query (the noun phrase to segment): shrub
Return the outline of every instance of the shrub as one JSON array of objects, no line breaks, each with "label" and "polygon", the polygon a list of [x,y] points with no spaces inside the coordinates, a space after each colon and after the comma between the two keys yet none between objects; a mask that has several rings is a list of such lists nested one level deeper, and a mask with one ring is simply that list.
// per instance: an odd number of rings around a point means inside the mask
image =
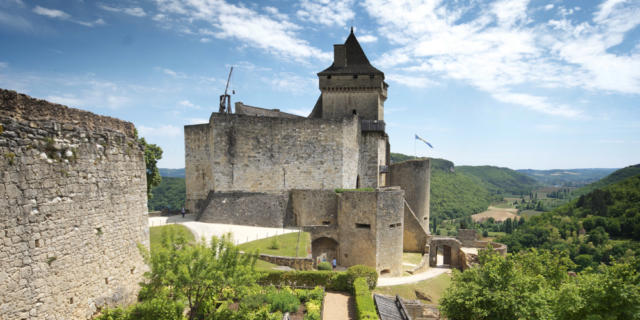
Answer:
[{"label": "shrub", "polygon": [[320,270],[331,270],[333,269],[331,263],[327,262],[322,262],[318,264],[317,269]]},{"label": "shrub", "polygon": [[269,294],[266,298],[268,303],[270,304],[270,312],[280,311],[284,313],[287,312],[297,312],[298,308],[300,304],[300,300],[293,294],[284,290],[277,291],[279,292]]},{"label": "shrub", "polygon": [[278,239],[278,237],[273,237],[270,244],[269,249],[276,250],[280,249],[281,246],[280,243]]},{"label": "shrub", "polygon": [[261,275],[257,282],[262,285],[270,285],[274,284],[278,285],[301,286],[323,286],[329,290],[345,292],[351,292],[351,282],[346,272],[320,271],[270,271],[261,274]]},{"label": "shrub", "polygon": [[349,278],[350,285],[351,287],[356,278],[363,277],[365,278],[369,288],[369,290],[373,290],[377,284],[378,275],[377,271],[373,268],[368,266],[360,265],[354,265],[356,266],[349,267],[347,271],[348,278]]},{"label": "shrub", "polygon": [[358,319],[363,320],[374,319],[378,319],[377,313],[369,286],[365,277],[359,277],[354,280],[354,292]]},{"label": "shrub", "polygon": [[313,301],[312,301],[305,303],[306,313],[304,317],[304,320],[321,320],[320,314],[320,307],[321,307],[320,303]]}]

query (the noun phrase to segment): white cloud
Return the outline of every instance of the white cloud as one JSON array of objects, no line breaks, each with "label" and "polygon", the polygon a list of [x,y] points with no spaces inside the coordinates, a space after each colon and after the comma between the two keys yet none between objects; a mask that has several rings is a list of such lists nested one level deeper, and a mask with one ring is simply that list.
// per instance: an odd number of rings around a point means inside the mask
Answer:
[{"label": "white cloud", "polygon": [[72,95],[67,95],[59,96],[55,95],[52,95],[45,97],[45,100],[56,103],[72,107],[79,107],[84,106],[84,101]]},{"label": "white cloud", "polygon": [[414,76],[399,74],[390,74],[386,76],[387,81],[394,82],[404,85],[408,87],[419,88],[424,88],[431,87],[437,84],[437,83],[425,77],[418,76]]},{"label": "white cloud", "polygon": [[6,68],[8,67],[8,63],[6,62],[4,62],[0,61],[0,69]]},{"label": "white cloud", "polygon": [[81,25],[89,27],[93,27],[97,25],[104,25],[105,23],[106,22],[102,19],[100,18],[93,21],[88,21],[90,22],[84,21],[74,20],[73,22]]},{"label": "white cloud", "polygon": [[175,137],[179,137],[183,135],[183,128],[172,125],[163,125],[156,127],[150,127],[142,125],[138,125],[140,126],[136,126],[138,131],[139,131],[140,135],[146,138],[163,137],[169,137],[173,138]]},{"label": "white cloud", "polygon": [[38,6],[36,6],[33,10],[34,13],[52,18],[64,20],[69,19],[71,16],[65,12],[60,10],[54,9],[50,9]]},{"label": "white cloud", "polygon": [[544,9],[547,11],[552,9],[554,8],[554,4],[548,4],[546,5],[545,5]]},{"label": "white cloud", "polygon": [[172,77],[177,78],[186,78],[186,76],[184,73],[178,72],[175,71],[167,68],[159,68],[162,72]]},{"label": "white cloud", "polygon": [[203,118],[189,118],[187,119],[186,119],[189,124],[200,124],[209,123],[209,119]]},{"label": "white cloud", "polygon": [[376,36],[372,35],[368,34],[370,35],[366,35],[358,36],[358,41],[364,43],[370,43],[375,42],[379,39]]},{"label": "white cloud", "polygon": [[276,75],[272,77],[267,78],[263,78],[262,81],[270,84],[273,90],[284,92],[288,92],[294,94],[301,94],[306,93],[312,90],[317,84],[317,79],[311,78],[301,77],[295,74],[287,72],[281,72]]},{"label": "white cloud", "polygon": [[211,39],[207,38],[201,38],[199,41],[202,43],[207,43],[211,42]]},{"label": "white cloud", "polygon": [[171,23],[179,24],[175,27],[185,33],[192,33],[192,28],[203,22],[208,27],[200,29],[198,34],[210,36],[220,39],[234,39],[239,40],[252,47],[264,50],[277,56],[303,61],[310,59],[319,59],[325,61],[329,61],[333,55],[312,46],[305,40],[299,37],[296,33],[301,27],[291,22],[272,17],[273,9],[267,9],[271,13],[264,15],[253,9],[219,0],[204,1],[200,0],[187,0],[183,1],[171,0],[156,0],[159,11],[166,15],[172,15]]},{"label": "white cloud", "polygon": [[305,117],[306,117],[311,113],[311,109],[285,109],[284,112],[300,116]]},{"label": "white cloud", "polygon": [[353,19],[355,15],[354,11],[352,10],[353,0],[302,0],[300,4],[301,9],[296,12],[296,15],[302,20],[324,25],[329,26],[347,26],[347,23]]},{"label": "white cloud", "polygon": [[[501,101],[518,104],[535,111],[556,116],[576,117],[580,114],[579,110],[565,106],[559,106],[545,97],[533,95],[522,96],[520,87],[527,86],[549,89],[558,88],[578,88],[640,94],[640,51],[632,50],[627,53],[613,53],[610,49],[624,42],[625,34],[640,24],[640,2],[613,0],[605,1],[595,12],[591,21],[577,22],[564,17],[559,20],[549,19],[532,23],[534,18],[528,10],[529,0],[501,0],[488,4],[472,1],[464,5],[448,1],[366,0],[363,5],[367,12],[379,23],[378,34],[393,44],[392,49],[382,55],[374,62],[384,68],[404,71],[406,77],[423,77],[436,80],[442,78],[466,81],[477,88],[488,92]],[[559,8],[559,16],[565,16],[579,10]]]},{"label": "white cloud", "polygon": [[194,104],[188,100],[183,100],[179,102],[178,101],[178,106],[179,105],[185,108],[196,109],[201,109],[201,107],[197,105]]},{"label": "white cloud", "polygon": [[143,17],[147,15],[143,8],[138,7],[122,8],[121,8],[109,6],[102,4],[99,5],[99,9],[100,8],[107,11],[114,12],[118,12],[137,17]]}]

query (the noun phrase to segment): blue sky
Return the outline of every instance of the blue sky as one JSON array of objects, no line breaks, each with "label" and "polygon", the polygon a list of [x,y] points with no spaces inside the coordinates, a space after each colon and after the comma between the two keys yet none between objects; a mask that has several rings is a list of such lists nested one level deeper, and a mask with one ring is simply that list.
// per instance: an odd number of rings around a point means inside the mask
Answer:
[{"label": "blue sky", "polygon": [[231,101],[307,115],[319,95],[316,73],[331,65],[333,44],[345,42],[351,25],[372,64],[385,73],[389,87],[385,118],[393,152],[414,154],[414,133],[434,144],[434,150],[418,144],[417,155],[450,159],[458,165],[496,165],[519,169],[622,167],[640,162],[640,1],[534,1],[520,0],[490,1],[282,0],[251,2],[234,2],[221,0],[57,1],[0,0],[0,87],[15,90],[43,99],[134,122],[142,136],[165,149],[160,167],[176,168],[184,166],[183,125],[206,122],[211,112],[217,111],[218,97],[223,91],[229,66],[235,66],[230,87],[236,92]]}]

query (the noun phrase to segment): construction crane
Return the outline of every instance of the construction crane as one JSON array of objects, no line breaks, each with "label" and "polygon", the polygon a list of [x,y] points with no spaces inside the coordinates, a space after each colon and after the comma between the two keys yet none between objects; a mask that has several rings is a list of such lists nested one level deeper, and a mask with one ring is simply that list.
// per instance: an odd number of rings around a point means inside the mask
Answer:
[{"label": "construction crane", "polygon": [[228,93],[228,89],[231,75],[233,70],[233,66],[231,66],[226,85],[225,89],[224,94],[220,96],[220,104],[219,113],[232,113],[231,107],[230,96]]}]

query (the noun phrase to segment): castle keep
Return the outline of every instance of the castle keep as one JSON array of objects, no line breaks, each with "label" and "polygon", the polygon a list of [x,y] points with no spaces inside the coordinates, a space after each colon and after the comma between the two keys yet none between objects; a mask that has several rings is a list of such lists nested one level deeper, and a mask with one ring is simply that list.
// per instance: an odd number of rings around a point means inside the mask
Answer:
[{"label": "castle keep", "polygon": [[101,307],[135,302],[140,283],[147,268],[136,245],[140,244],[148,246],[149,238],[148,232],[145,164],[142,151],[136,141],[134,124],[31,98],[15,91],[0,90],[0,319],[88,319]]},{"label": "castle keep", "polygon": [[[384,108],[388,86],[381,71],[371,65],[352,30],[344,44],[334,45],[334,63],[318,75],[321,94],[309,116],[305,117],[245,105],[239,102],[235,104],[235,113],[212,113],[209,123],[185,126],[186,209],[198,213],[198,221],[275,227],[296,226],[311,232],[313,257],[321,256],[329,260],[335,257],[340,265],[366,264],[375,267],[379,272],[399,275],[402,271],[401,259],[403,250],[424,252],[428,237],[430,160],[418,160],[397,164],[390,164],[388,136],[385,131]],[[363,189],[374,191],[347,191],[336,193],[335,189]]]}]

